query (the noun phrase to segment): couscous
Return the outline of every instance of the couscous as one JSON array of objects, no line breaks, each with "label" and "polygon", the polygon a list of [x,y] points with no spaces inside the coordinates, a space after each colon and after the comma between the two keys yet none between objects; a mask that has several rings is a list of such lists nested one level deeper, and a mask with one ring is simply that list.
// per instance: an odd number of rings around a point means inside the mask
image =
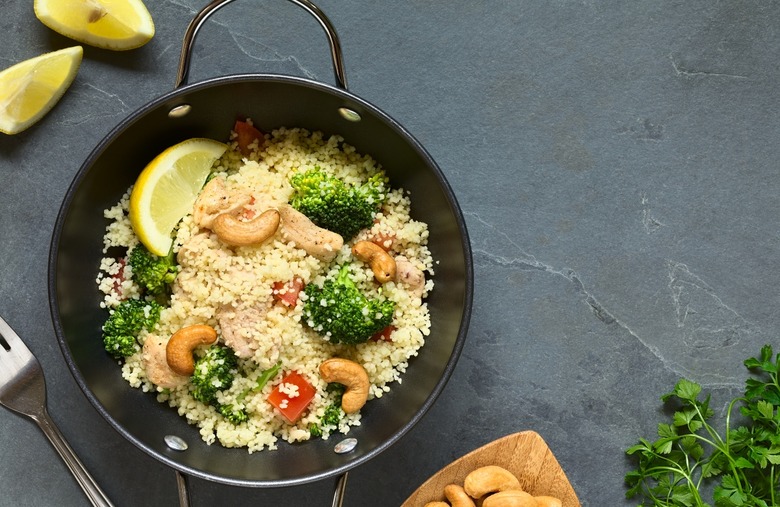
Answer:
[{"label": "couscous", "polygon": [[[382,170],[370,156],[358,153],[341,138],[297,128],[279,128],[248,143],[233,132],[230,148],[218,161],[193,210],[177,226],[172,249],[178,267],[154,327],[140,330],[130,354],[120,360],[122,375],[130,386],[153,393],[199,429],[203,441],[231,447],[245,447],[251,452],[277,448],[278,441],[298,442],[347,432],[362,421],[359,409],[347,406],[358,389],[337,389],[351,381],[365,388],[363,402],[381,397],[396,382],[400,383],[409,361],[423,345],[431,327],[425,298],[433,288],[433,260],[427,246],[427,225],[410,217],[410,199],[403,189],[386,188],[369,225],[347,239],[319,227],[320,236],[307,239],[295,235],[312,222],[290,204],[294,191],[292,177],[314,168],[353,186],[385,177]],[[131,188],[119,203],[104,212],[109,222],[104,239],[104,256],[97,282],[104,296],[102,305],[111,313],[127,299],[151,300],[137,283],[127,257],[141,245],[127,217]],[[332,333],[316,322],[316,308],[307,310],[307,301],[346,272],[355,290],[377,302],[376,317],[389,308],[389,324],[366,340],[355,344],[335,335],[350,332],[335,325]],[[267,212],[278,224],[260,244],[235,244],[216,233],[216,214],[244,224]],[[190,376],[173,371],[165,355],[172,336],[184,330],[200,339],[189,354],[197,369]],[[204,386],[198,370],[211,353],[230,381],[220,386],[221,377],[206,377],[215,384]],[[336,357],[355,371],[341,368],[336,376],[326,374],[325,363]],[[383,274],[372,256],[392,259],[394,271]],[[201,390],[212,389],[211,403],[202,401]],[[243,418],[229,417],[225,410],[239,411]],[[214,342],[207,328],[215,331]]]}]

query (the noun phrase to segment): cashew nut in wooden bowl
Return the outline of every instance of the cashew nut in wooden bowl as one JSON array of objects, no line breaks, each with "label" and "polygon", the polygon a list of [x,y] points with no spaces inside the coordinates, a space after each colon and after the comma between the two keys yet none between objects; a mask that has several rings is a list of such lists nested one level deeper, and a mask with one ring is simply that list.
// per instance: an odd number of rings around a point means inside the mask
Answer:
[{"label": "cashew nut in wooden bowl", "polygon": [[563,507],[580,507],[580,503],[563,470],[550,449],[540,435],[533,431],[523,431],[497,439],[457,459],[426,480],[421,486],[408,497],[401,507],[422,507],[429,502],[446,501],[444,491],[447,486],[453,484],[463,485],[466,477],[473,471],[479,468],[491,465],[499,466],[509,471],[518,479],[521,489],[535,496],[548,496],[560,499]]}]

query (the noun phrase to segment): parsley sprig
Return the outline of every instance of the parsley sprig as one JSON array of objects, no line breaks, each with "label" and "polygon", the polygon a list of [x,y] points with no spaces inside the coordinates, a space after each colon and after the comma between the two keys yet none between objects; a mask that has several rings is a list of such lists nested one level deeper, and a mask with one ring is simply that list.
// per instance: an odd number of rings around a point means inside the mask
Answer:
[{"label": "parsley sprig", "polygon": [[[643,438],[626,452],[637,460],[637,468],[626,474],[627,498],[642,497],[641,506],[672,507],[708,507],[712,504],[705,502],[706,491],[710,491],[716,507],[775,507],[780,505],[780,375],[780,354],[774,357],[771,345],[764,345],[758,358],[750,358],[743,362],[753,375],[747,379],[744,395],[730,401],[725,419],[725,429],[720,431],[710,423],[714,413],[710,405],[710,394],[701,399],[702,389],[699,384],[685,379],[678,381],[672,392],[662,395],[661,400],[676,407],[671,422],[658,424],[658,439],[653,442]],[[737,406],[744,419],[744,424],[732,430],[731,416]]]}]

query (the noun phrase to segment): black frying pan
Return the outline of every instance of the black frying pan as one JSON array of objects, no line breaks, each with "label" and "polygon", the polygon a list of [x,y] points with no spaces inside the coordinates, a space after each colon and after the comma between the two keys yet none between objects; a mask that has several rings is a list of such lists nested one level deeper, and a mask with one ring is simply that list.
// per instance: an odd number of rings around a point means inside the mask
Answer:
[{"label": "black frying pan", "polygon": [[[290,0],[316,17],[328,35],[337,83],[336,87],[297,77],[260,74],[233,75],[185,85],[192,43],[199,27],[211,13],[233,0],[215,0],[198,14],[186,32],[176,89],[137,110],[110,132],[89,155],[68,190],[56,222],[49,260],[49,297],[56,334],[71,372],[89,400],[114,428],[139,448],[181,473],[226,484],[255,487],[277,487],[301,484],[339,475],[381,453],[411,429],[434,403],[455,367],[466,336],[472,300],[473,277],[470,248],[463,217],[445,177],[424,148],[397,122],[369,103],[347,91],[337,36],[321,11],[306,0]],[[413,218],[429,223],[431,252],[436,260],[434,289],[428,300],[432,322],[431,333],[418,357],[412,359],[401,384],[395,384],[387,395],[364,406],[362,424],[349,432],[359,443],[351,453],[334,453],[335,438],[292,445],[282,443],[279,450],[255,453],[202,443],[197,430],[151,394],[130,387],[122,378],[119,366],[102,350],[101,327],[106,318],[95,282],[102,253],[102,239],[106,224],[102,211],[117,202],[148,162],[163,149],[192,136],[224,140],[239,115],[249,116],[262,131],[284,126],[342,135],[347,143],[374,157],[386,171],[393,186],[411,190]],[[175,451],[165,443],[168,435],[178,436],[188,444],[187,451]]]}]

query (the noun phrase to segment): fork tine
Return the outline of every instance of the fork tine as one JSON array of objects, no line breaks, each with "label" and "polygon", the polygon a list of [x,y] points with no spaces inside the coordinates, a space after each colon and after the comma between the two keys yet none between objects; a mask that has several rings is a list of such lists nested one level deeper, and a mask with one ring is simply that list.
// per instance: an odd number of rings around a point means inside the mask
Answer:
[{"label": "fork tine", "polygon": [[21,339],[5,321],[1,316],[0,318],[0,334],[9,346],[12,353],[25,361],[34,356]]},{"label": "fork tine", "polygon": [[86,469],[67,442],[46,410],[46,388],[43,372],[38,361],[21,339],[0,316],[0,335],[9,347],[0,343],[0,404],[11,410],[31,418],[42,430],[64,461],[91,502],[94,507],[114,507],[111,502]]},{"label": "fork tine", "polygon": [[0,343],[0,386],[5,383],[11,381],[18,371],[31,361],[37,361],[31,352],[7,323],[0,316],[0,335],[6,343],[10,350],[7,351],[4,345]]},{"label": "fork tine", "polygon": [[0,386],[2,386],[12,379],[14,375],[18,369],[17,365],[13,364],[11,355],[6,352],[4,348],[0,346]]}]

